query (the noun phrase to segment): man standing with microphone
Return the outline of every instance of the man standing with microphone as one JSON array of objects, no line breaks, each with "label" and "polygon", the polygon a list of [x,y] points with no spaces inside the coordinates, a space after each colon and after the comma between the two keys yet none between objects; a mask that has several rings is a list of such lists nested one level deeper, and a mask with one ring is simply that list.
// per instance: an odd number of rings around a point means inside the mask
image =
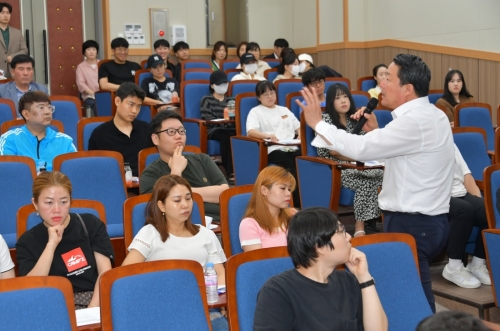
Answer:
[{"label": "man standing with microphone", "polygon": [[302,93],[308,105],[299,104],[304,112],[307,124],[316,131],[318,137],[313,141],[313,145],[338,151],[343,155],[359,161],[385,160],[385,170],[382,190],[379,196],[379,206],[384,214],[384,232],[410,233],[416,240],[422,286],[431,308],[435,313],[435,303],[432,291],[429,263],[443,248],[447,241],[449,229],[447,214],[449,210],[450,193],[453,177],[454,154],[453,139],[448,120],[444,113],[430,103],[427,97],[431,75],[429,68],[418,56],[407,54],[398,54],[390,65],[386,78],[382,84],[382,105],[395,109],[392,113],[393,119],[385,128],[379,130],[376,118],[373,114],[364,114],[364,107],[352,117],[358,121],[363,115],[367,121],[362,129],[368,133],[363,136],[350,134],[322,121],[321,111],[316,94],[305,88]]}]

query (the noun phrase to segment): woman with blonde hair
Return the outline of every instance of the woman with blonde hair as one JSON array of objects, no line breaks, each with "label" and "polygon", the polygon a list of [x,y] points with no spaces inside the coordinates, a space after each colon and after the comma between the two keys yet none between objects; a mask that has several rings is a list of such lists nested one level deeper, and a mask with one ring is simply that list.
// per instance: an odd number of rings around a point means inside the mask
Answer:
[{"label": "woman with blonde hair", "polygon": [[298,210],[289,207],[293,192],[296,186],[296,181],[293,175],[285,169],[279,166],[269,166],[261,171],[256,181],[244,218],[240,223],[239,234],[241,246],[244,251],[249,251],[262,248],[281,246],[287,246],[286,234],[290,219]]}]

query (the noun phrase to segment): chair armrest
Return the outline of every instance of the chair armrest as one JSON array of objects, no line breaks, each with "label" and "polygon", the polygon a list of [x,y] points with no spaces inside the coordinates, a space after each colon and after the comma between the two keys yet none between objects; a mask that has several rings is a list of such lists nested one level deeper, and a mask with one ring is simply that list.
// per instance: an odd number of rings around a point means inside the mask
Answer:
[{"label": "chair armrest", "polygon": [[233,159],[233,165],[235,177],[235,182],[236,186],[248,184],[254,184],[260,171],[268,165],[268,158],[267,147],[262,139],[253,138],[244,136],[233,136],[231,139],[231,144]]},{"label": "chair armrest", "polygon": [[[192,145],[200,147],[201,151],[206,154],[207,152],[208,139],[207,136],[207,128],[204,120],[192,118],[187,118],[183,120],[185,128],[188,130],[186,144],[188,145]],[[193,130],[193,132],[190,131]]]},{"label": "chair armrest", "polygon": [[484,184],[483,180],[475,180],[476,185],[477,185],[480,190],[480,191],[484,191]]}]

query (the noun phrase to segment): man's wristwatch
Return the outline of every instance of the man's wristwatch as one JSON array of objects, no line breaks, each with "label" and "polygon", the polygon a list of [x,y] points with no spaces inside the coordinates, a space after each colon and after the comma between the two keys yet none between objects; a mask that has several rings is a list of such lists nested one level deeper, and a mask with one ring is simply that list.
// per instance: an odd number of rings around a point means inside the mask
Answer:
[{"label": "man's wristwatch", "polygon": [[362,283],[359,284],[361,290],[362,289],[363,289],[370,286],[375,285],[375,281],[372,277],[372,279],[366,282]]}]

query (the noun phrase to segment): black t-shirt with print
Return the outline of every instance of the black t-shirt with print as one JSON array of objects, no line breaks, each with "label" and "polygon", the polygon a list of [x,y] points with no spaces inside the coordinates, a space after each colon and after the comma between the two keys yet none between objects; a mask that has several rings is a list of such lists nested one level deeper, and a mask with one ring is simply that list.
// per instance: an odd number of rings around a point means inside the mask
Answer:
[{"label": "black t-shirt with print", "polygon": [[[53,260],[49,272],[49,276],[62,276],[67,278],[72,284],[74,292],[93,291],[98,277],[98,272],[95,257],[93,253],[97,252],[110,258],[111,264],[114,257],[113,249],[104,223],[92,214],[80,214],[84,222],[88,232],[88,238],[82,225],[76,214],[70,214],[70,221],[68,225],[64,230],[63,236],[61,241],[55,249]],[[25,276],[33,269],[43,252],[48,242],[48,229],[42,222],[23,234],[16,243],[18,271],[19,276]]]},{"label": "black t-shirt with print", "polygon": [[136,71],[142,69],[140,65],[134,62],[127,61],[123,64],[119,64],[114,61],[111,61],[104,63],[100,66],[98,74],[99,80],[102,78],[107,77],[109,83],[120,85],[124,82],[135,82],[135,75]]},{"label": "black t-shirt with print", "polygon": [[177,80],[174,78],[166,78],[165,81],[161,82],[157,80],[152,77],[143,80],[140,87],[144,90],[148,97],[153,99],[162,101],[164,103],[170,103],[172,98],[172,92],[175,91],[179,94],[179,86]]}]

